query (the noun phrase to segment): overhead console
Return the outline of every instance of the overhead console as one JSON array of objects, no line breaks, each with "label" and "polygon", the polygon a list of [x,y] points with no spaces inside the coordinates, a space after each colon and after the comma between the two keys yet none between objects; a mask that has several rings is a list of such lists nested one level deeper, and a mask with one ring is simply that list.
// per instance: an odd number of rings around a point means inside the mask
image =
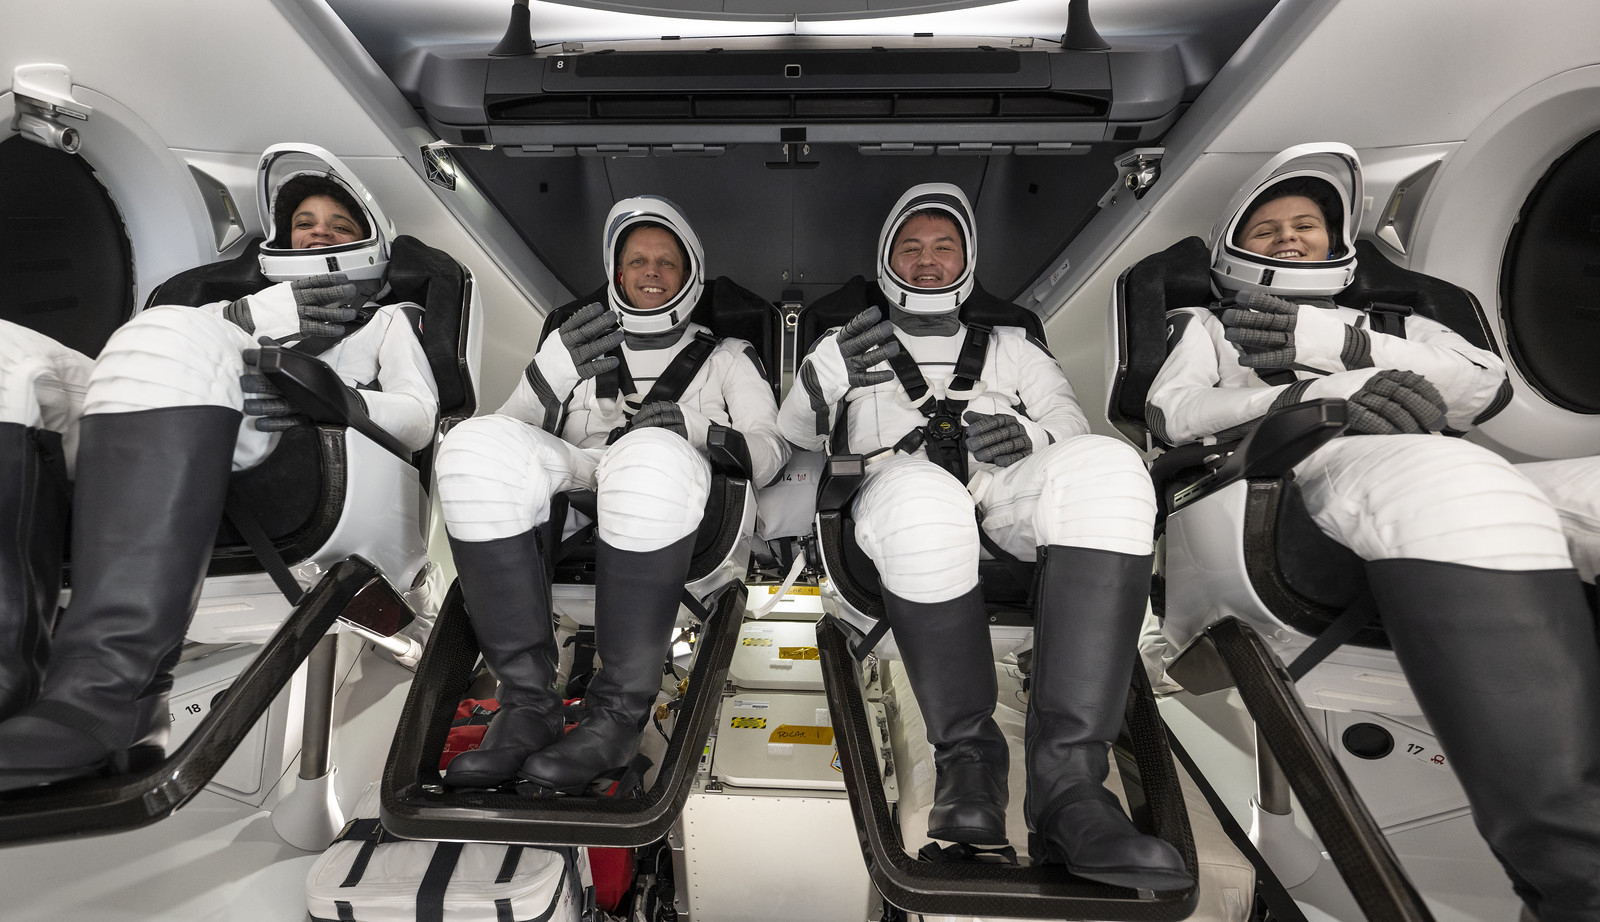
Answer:
[{"label": "overhead console", "polygon": [[530,55],[492,56],[488,46],[437,46],[424,50],[411,96],[434,130],[449,143],[522,147],[529,154],[695,154],[710,146],[745,143],[850,143],[883,153],[1043,154],[1084,152],[1093,143],[1154,141],[1177,119],[1189,91],[1178,46],[1155,41],[1103,51],[1060,50],[1054,43],[1026,39],[768,36],[551,45]]}]

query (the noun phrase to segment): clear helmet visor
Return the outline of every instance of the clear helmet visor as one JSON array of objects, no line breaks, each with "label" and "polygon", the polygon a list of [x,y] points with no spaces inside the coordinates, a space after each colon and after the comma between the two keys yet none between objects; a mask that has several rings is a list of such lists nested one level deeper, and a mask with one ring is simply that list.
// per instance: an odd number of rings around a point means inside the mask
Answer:
[{"label": "clear helmet visor", "polygon": [[[395,236],[393,227],[362,182],[335,156],[318,146],[288,142],[267,148],[258,164],[257,197],[266,237],[260,249],[261,272],[275,282],[289,281],[327,273],[343,273],[353,281],[381,279],[386,270],[390,244]],[[331,182],[361,214],[352,216],[365,223],[366,233],[360,240],[306,249],[292,249],[289,217],[300,202],[287,199],[305,197],[309,180],[313,181],[311,194],[318,194],[316,183]],[[342,197],[331,193],[336,202]]]},{"label": "clear helmet visor", "polygon": [[[704,290],[705,278],[705,258],[702,244],[680,207],[663,196],[644,195],[618,201],[608,215],[603,234],[603,255],[608,283],[608,304],[619,314],[621,324],[628,333],[646,335],[667,332],[687,323]],[[675,237],[684,259],[681,288],[661,305],[649,308],[636,307],[625,292],[621,275],[624,248],[631,233],[642,225],[663,227]]]},{"label": "clear helmet visor", "polygon": [[[1212,276],[1216,288],[1224,294],[1255,290],[1286,296],[1325,296],[1341,292],[1353,279],[1356,266],[1354,243],[1364,213],[1364,190],[1359,160],[1353,148],[1338,142],[1318,142],[1291,147],[1274,156],[1240,188],[1211,232]],[[1287,191],[1308,196],[1319,204],[1329,236],[1329,251],[1323,259],[1278,259],[1252,252],[1235,240],[1260,205],[1272,199],[1272,194]]]},{"label": "clear helmet visor", "polygon": [[[949,183],[929,183],[914,186],[901,196],[882,227],[878,243],[877,270],[879,285],[889,303],[909,313],[924,314],[940,314],[957,310],[974,288],[977,245],[975,221],[970,203],[961,188]],[[964,264],[956,278],[946,285],[935,288],[918,287],[901,278],[892,268],[896,239],[905,222],[918,213],[930,211],[948,217],[955,225],[962,239]]]}]

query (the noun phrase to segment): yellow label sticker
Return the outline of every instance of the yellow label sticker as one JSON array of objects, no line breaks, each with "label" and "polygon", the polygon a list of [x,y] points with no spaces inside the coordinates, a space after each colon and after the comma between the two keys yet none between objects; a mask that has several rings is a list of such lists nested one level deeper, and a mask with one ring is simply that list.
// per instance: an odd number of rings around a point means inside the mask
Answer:
[{"label": "yellow label sticker", "polygon": [[833,745],[834,730],[830,727],[793,725],[783,724],[774,729],[769,737],[769,743],[781,743],[819,745]]},{"label": "yellow label sticker", "polygon": [[779,647],[778,659],[797,660],[818,660],[820,655],[817,647],[811,646],[796,646],[792,647]]},{"label": "yellow label sticker", "polygon": [[[807,595],[811,596],[820,595],[820,591],[819,587],[811,586],[794,586],[788,591],[787,595]],[[767,586],[767,594],[772,595],[777,593],[781,586],[773,585]]]},{"label": "yellow label sticker", "polygon": [[764,717],[733,717],[730,721],[730,728],[737,729],[765,729],[767,725],[767,719]]},{"label": "yellow label sticker", "polygon": [[746,637],[742,639],[742,645],[748,647],[762,647],[771,646],[773,642],[772,638],[764,637]]}]

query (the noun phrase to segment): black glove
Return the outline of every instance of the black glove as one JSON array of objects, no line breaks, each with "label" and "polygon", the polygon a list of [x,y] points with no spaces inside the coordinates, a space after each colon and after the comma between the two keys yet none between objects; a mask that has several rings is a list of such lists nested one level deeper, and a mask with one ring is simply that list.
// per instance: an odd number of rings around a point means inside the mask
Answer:
[{"label": "black glove", "polygon": [[1350,432],[1360,434],[1423,433],[1442,430],[1446,424],[1446,406],[1438,390],[1421,375],[1407,371],[1387,369],[1375,374],[1347,399]]},{"label": "black glove", "polygon": [[[359,307],[366,302],[368,296],[343,273],[313,276],[291,282],[290,287],[298,320],[298,333],[306,337],[343,337],[346,332],[345,323],[357,317]],[[257,318],[252,310],[251,295],[233,302],[224,308],[223,316],[250,334],[257,330]],[[283,325],[292,327],[293,323],[284,318]],[[263,323],[272,323],[266,318],[261,318]],[[269,312],[274,305],[267,305]]]},{"label": "black glove", "polygon": [[980,462],[993,463],[1000,467],[1006,467],[1021,460],[1033,451],[1032,440],[1018,418],[1008,414],[989,414],[967,411],[962,417],[966,423],[965,448]]},{"label": "black glove", "polygon": [[844,361],[849,387],[866,387],[884,383],[894,378],[894,372],[886,368],[876,371],[869,370],[874,366],[884,363],[899,354],[900,348],[892,323],[884,320],[878,307],[872,306],[851,319],[838,333],[837,344]]},{"label": "black glove", "polygon": [[[311,420],[299,411],[265,375],[248,371],[240,377],[241,390],[247,395],[243,405],[244,415],[257,417],[253,425],[257,430],[267,432],[279,432],[310,424]],[[248,370],[259,366],[260,349],[249,349],[242,354]]]},{"label": "black glove", "polygon": [[628,428],[633,429],[652,427],[663,428],[674,432],[687,439],[689,438],[687,419],[680,405],[671,401],[656,401],[644,405],[632,419]]},{"label": "black glove", "polygon": [[596,302],[585,306],[565,321],[559,328],[560,341],[566,348],[580,379],[588,379],[616,368],[619,363],[618,358],[604,354],[622,344],[624,336],[615,313],[600,303]]}]

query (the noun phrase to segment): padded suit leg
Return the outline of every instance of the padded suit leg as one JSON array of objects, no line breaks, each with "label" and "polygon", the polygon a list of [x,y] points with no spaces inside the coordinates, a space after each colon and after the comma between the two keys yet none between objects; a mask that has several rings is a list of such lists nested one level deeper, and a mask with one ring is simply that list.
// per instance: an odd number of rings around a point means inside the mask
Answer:
[{"label": "padded suit leg", "polygon": [[70,499],[60,434],[15,423],[0,423],[0,721],[14,714],[37,697],[44,675],[61,580]]},{"label": "padded suit leg", "polygon": [[1194,883],[1178,851],[1164,840],[1140,833],[1103,783],[1109,772],[1108,748],[1122,725],[1139,629],[1148,596],[1153,557],[1068,546],[1050,546],[1037,549],[1039,579],[1031,690],[1026,725],[1027,790],[1025,808],[1030,830],[1030,852],[1036,863],[1063,863],[1075,875],[1112,885],[1157,890],[1179,889]]},{"label": "padded suit leg", "polygon": [[662,669],[697,537],[694,532],[657,551],[622,551],[597,538],[596,544],[596,594],[595,621],[597,650],[602,665],[585,698],[585,715],[579,725],[554,744],[532,755],[522,765],[520,776],[545,789],[578,793],[603,772],[626,765],[637,752],[642,731],[661,687]]},{"label": "padded suit leg", "polygon": [[1600,918],[1600,654],[1591,617],[1573,570],[1507,571],[1412,559],[1370,560],[1365,567],[1391,643],[1428,720],[1467,794],[1478,829],[1521,885],[1517,888],[1541,922],[1573,922]]},{"label": "padded suit leg", "polygon": [[41,698],[0,726],[0,789],[10,789],[99,772],[134,770],[161,757],[170,722],[166,703],[183,636],[196,605],[222,511],[241,414],[230,407],[198,406],[85,416],[82,421],[73,510],[73,597],[56,635]]},{"label": "padded suit leg", "polygon": [[451,763],[443,781],[450,786],[493,787],[514,779],[524,759],[561,738],[564,727],[561,698],[554,690],[558,654],[552,623],[551,589],[539,545],[538,527],[518,535],[486,541],[449,541],[467,603],[467,611],[485,661],[500,683],[499,707],[478,749],[459,754]]},{"label": "padded suit leg", "polygon": [[1008,798],[1009,749],[993,717],[998,692],[981,589],[976,587],[957,597],[943,602],[911,602],[885,591],[884,608],[925,722],[928,742],[934,746],[936,774],[934,805],[928,819],[928,835],[932,838],[983,846],[1001,845],[1007,841],[1005,814]]}]

